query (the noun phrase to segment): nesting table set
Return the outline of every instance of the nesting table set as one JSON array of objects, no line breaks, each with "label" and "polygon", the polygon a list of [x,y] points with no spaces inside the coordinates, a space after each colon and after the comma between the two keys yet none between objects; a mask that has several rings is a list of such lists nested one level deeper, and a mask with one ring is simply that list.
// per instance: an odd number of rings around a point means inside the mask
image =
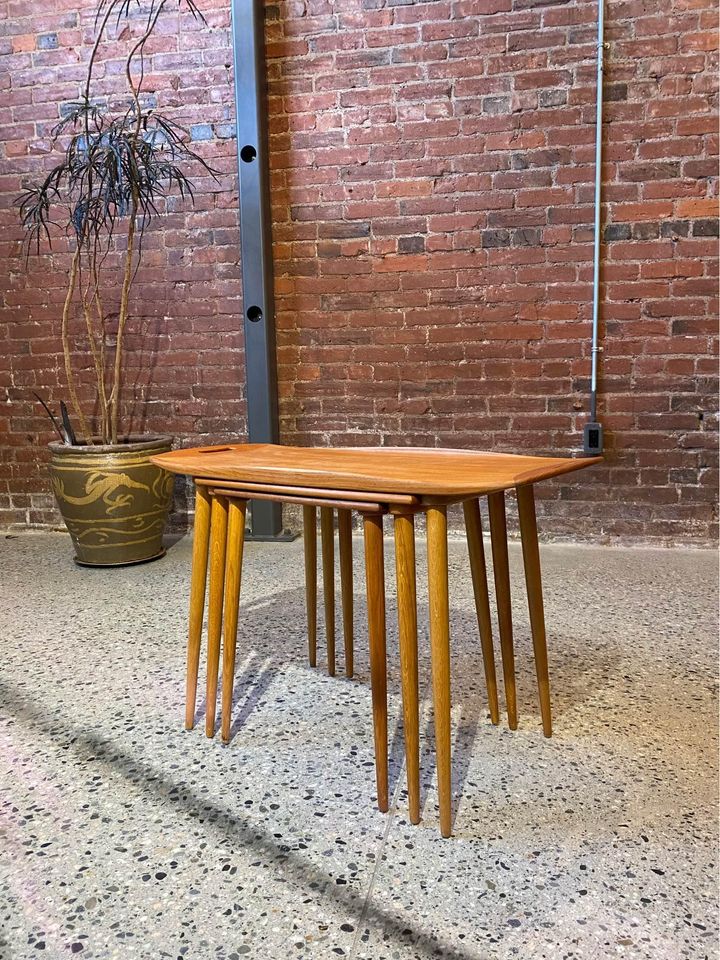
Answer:
[{"label": "nesting table set", "polygon": [[447,524],[447,506],[462,502],[491,721],[500,722],[479,498],[487,496],[505,699],[510,728],[518,726],[504,491],[516,490],[533,646],[544,735],[552,733],[548,666],[533,484],[591,465],[602,458],[549,458],[423,448],[305,448],[268,444],[233,444],[173,451],[151,458],[167,471],[194,477],[196,491],[186,688],[186,728],[193,727],[206,589],[208,602],[206,734],[214,737],[221,643],[223,663],[221,717],[221,738],[229,740],[247,500],[271,500],[303,505],[309,660],[316,665],[317,576],[316,511],[320,508],[322,560],[328,671],[335,672],[334,519],[337,510],[346,675],[353,676],[352,511],[361,514],[363,527],[377,796],[379,810],[388,810],[388,750],[383,515],[393,517],[404,731],[410,820],[416,824],[420,818],[418,656],[414,517],[421,512],[426,515],[430,641],[440,825],[444,837],[451,834],[451,723]]}]

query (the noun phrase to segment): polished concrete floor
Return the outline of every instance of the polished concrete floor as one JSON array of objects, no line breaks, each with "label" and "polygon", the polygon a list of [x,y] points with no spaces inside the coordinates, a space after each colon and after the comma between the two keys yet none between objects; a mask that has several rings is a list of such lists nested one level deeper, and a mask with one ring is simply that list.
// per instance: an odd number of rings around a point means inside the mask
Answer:
[{"label": "polished concrete floor", "polygon": [[160,562],[141,567],[102,571],[76,568],[63,535],[30,535],[0,539],[0,959],[64,957],[212,960],[352,957],[375,960],[435,957],[576,960],[713,958],[717,957],[717,628],[716,557],[711,553],[549,545],[542,547],[555,723],[552,740],[541,737],[519,549],[512,546],[520,717],[517,732],[489,724],[464,543],[451,542],[455,837],[440,840],[434,779],[423,555],[420,551],[421,674],[423,691],[423,821],[410,826],[404,784],[396,628],[390,575],[388,611],[393,800],[387,816],[375,810],[371,718],[360,540],[356,540],[356,676],[352,681],[306,665],[302,543],[247,545],[232,742],[227,747],[181,727],[190,542],[181,539]]}]

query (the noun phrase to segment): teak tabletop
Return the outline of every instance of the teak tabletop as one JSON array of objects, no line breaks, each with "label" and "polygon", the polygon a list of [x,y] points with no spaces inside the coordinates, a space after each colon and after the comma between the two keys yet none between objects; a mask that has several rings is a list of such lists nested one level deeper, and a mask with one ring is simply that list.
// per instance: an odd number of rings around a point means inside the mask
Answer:
[{"label": "teak tabletop", "polygon": [[219,446],[178,450],[152,457],[154,463],[172,472],[203,478],[320,488],[411,494],[422,497],[458,500],[513,488],[584,468],[603,458],[557,458],[429,448],[332,448],[298,447],[269,444],[230,444]]}]

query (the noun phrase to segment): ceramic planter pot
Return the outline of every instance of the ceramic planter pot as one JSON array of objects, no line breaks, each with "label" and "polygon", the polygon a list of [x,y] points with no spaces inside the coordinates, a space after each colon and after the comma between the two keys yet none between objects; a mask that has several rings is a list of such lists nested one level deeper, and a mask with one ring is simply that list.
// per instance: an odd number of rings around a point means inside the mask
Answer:
[{"label": "ceramic planter pot", "polygon": [[52,455],[49,470],[54,494],[76,550],[76,562],[90,566],[119,566],[147,561],[165,555],[162,540],[172,496],[173,476],[150,462],[150,457],[170,450],[172,438],[167,436],[133,437],[117,445],[69,446],[57,442],[49,443]]}]

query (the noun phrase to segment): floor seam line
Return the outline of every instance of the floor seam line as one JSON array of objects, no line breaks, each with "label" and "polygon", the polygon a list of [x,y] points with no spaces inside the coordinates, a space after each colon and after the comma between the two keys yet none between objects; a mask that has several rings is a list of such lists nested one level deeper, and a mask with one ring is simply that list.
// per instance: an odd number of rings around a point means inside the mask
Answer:
[{"label": "floor seam line", "polygon": [[393,824],[397,808],[397,798],[401,788],[405,771],[405,764],[403,760],[393,795],[393,801],[387,813],[387,820],[377,853],[375,866],[369,881],[367,893],[364,900],[355,935],[348,956],[349,960],[356,960],[359,940],[362,935],[364,924],[379,868],[382,862],[382,856],[387,843],[388,835]]},{"label": "floor seam line", "polygon": [[358,942],[362,934],[369,905],[371,899],[378,870],[382,861],[382,855],[386,845],[389,832],[394,816],[394,810],[390,810],[388,815],[388,819],[378,851],[375,867],[371,876],[367,891],[359,919],[355,937],[348,956],[350,960],[356,960],[357,954]]}]

